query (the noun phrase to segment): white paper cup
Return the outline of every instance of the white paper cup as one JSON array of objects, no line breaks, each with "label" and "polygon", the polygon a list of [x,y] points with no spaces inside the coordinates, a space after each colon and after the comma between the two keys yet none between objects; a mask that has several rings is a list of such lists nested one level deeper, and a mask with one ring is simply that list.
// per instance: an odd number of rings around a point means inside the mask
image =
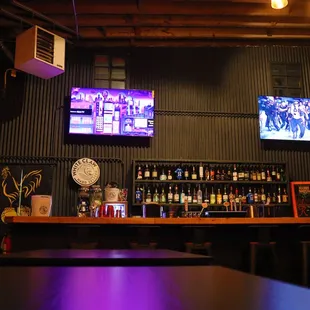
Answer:
[{"label": "white paper cup", "polygon": [[31,212],[31,216],[50,216],[51,212],[52,202],[52,196],[46,195],[33,195],[31,198],[31,208],[32,208]]}]

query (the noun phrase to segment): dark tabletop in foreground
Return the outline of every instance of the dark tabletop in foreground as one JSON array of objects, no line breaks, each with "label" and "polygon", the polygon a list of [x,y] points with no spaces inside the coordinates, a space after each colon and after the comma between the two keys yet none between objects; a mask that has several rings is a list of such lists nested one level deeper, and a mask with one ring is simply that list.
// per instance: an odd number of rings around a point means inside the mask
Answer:
[{"label": "dark tabletop in foreground", "polygon": [[175,266],[198,265],[208,265],[211,258],[206,256],[168,250],[88,250],[69,249],[65,250],[40,250],[0,255],[0,265],[4,266],[8,265],[13,266]]},{"label": "dark tabletop in foreground", "polygon": [[1,309],[10,310],[83,310],[87,309],[94,310],[122,310],[126,309],[145,310],[198,310],[202,309],[219,310],[235,309],[240,310],[309,310],[310,291],[307,289],[216,266],[194,267],[189,267],[0,267],[0,293]]}]

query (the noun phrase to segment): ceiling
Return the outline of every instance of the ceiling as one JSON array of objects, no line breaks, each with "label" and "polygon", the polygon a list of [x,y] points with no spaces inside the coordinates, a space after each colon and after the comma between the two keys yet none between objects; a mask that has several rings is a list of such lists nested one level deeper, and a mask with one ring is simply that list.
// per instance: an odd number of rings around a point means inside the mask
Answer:
[{"label": "ceiling", "polygon": [[35,24],[39,25],[56,33],[77,45],[89,47],[143,46],[147,47],[154,46],[226,46],[278,44],[289,45],[310,45],[310,0],[289,0],[289,5],[281,10],[275,10],[270,7],[270,0],[144,0],[112,0],[108,1],[100,0],[34,0],[8,1],[1,0],[6,3],[0,6],[0,41],[7,42],[13,42],[17,34]]}]

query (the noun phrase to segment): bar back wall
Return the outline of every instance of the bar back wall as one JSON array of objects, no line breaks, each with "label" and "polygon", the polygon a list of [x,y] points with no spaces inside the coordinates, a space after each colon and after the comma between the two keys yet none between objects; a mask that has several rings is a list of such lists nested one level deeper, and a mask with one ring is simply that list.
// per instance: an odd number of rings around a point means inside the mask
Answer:
[{"label": "bar back wall", "polygon": [[[303,97],[309,97],[310,48],[302,47],[253,47],[247,48],[165,49],[136,49],[117,52],[127,56],[128,72],[128,88],[147,89],[155,90],[156,102],[155,137],[151,140],[150,147],[95,144],[72,144],[64,142],[64,98],[69,95],[71,86],[94,87],[94,56],[89,52],[67,52],[66,73],[50,80],[43,80],[30,75],[15,79],[8,78],[7,96],[1,100],[0,156],[30,157],[35,161],[43,157],[56,156],[60,161],[55,168],[53,179],[53,215],[70,215],[77,198],[76,188],[70,186],[70,174],[72,162],[65,158],[117,158],[123,161],[127,187],[131,186],[131,162],[133,158],[189,159],[287,162],[291,180],[310,180],[310,153],[305,149],[286,147],[269,149],[263,146],[259,138],[257,95],[273,94],[270,63],[301,64],[302,93]],[[119,177],[123,168],[116,162],[103,163],[102,178],[104,182]],[[12,65],[1,55],[2,72]]]}]

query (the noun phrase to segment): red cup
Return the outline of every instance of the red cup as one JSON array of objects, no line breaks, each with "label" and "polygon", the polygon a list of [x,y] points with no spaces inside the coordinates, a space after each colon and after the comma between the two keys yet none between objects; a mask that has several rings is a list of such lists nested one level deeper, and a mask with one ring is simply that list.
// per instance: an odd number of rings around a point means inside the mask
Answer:
[{"label": "red cup", "polygon": [[108,205],[107,208],[107,213],[108,217],[114,217],[114,206],[112,205]]},{"label": "red cup", "polygon": [[99,217],[104,217],[106,215],[105,204],[103,204],[100,206],[99,213]]}]

